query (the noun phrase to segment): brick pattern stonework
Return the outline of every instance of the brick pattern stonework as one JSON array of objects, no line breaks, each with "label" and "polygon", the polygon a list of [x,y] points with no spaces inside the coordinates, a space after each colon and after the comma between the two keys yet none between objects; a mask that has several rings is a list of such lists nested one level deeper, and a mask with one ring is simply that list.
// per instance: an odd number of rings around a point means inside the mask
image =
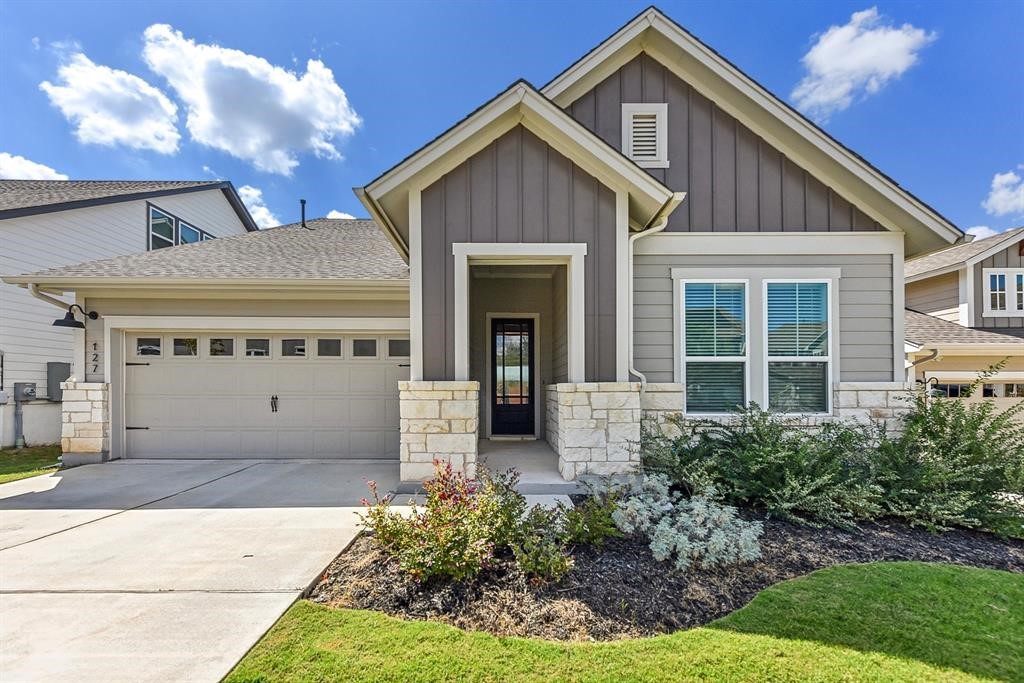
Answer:
[{"label": "brick pattern stonework", "polygon": [[61,435],[62,461],[65,466],[101,462],[108,459],[110,439],[109,428],[109,385],[105,383],[93,383],[72,381],[62,382],[62,428]]},{"label": "brick pattern stonework", "polygon": [[400,475],[401,481],[421,481],[433,476],[433,463],[434,459],[450,462],[455,469],[465,472],[469,476],[475,476],[478,450],[478,435],[479,381],[404,381],[399,383],[400,401]]},{"label": "brick pattern stonework", "polygon": [[639,463],[639,450],[641,417],[639,383],[613,382],[609,383],[559,383],[546,386],[546,432],[548,442],[559,457],[559,470],[564,479],[571,480],[583,474],[607,475],[631,472]]},{"label": "brick pattern stonework", "polygon": [[[882,423],[890,433],[901,429],[901,418],[910,408],[908,384],[898,382],[874,382],[852,383],[841,383],[833,391],[833,414],[792,418],[795,424],[810,428],[818,427],[825,423],[839,419],[863,422],[873,421]],[[682,415],[684,385],[671,383],[652,383],[647,385],[642,395],[642,408],[645,427],[673,436],[678,435],[678,428],[669,417]],[[717,419],[724,422],[731,418],[723,417]]]}]

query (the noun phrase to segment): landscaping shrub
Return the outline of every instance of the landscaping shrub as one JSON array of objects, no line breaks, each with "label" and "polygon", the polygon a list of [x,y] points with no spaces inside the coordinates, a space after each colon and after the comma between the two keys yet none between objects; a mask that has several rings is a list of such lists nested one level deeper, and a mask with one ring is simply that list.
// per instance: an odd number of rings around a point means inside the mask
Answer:
[{"label": "landscaping shrub", "polygon": [[564,527],[565,517],[561,507],[549,508],[537,505],[531,508],[522,520],[520,540],[511,546],[518,567],[523,573],[537,581],[558,581],[572,568],[572,559],[567,547]]},{"label": "landscaping shrub", "polygon": [[[999,415],[991,401],[971,402],[930,396],[922,389],[912,393],[910,411],[903,419],[903,433],[882,442],[876,456],[876,477],[883,491],[881,501],[885,513],[905,519],[909,523],[935,529],[957,526],[1003,529],[1012,521],[1024,516],[1019,496],[1024,495],[1024,426],[1015,422],[1024,412],[1024,400]],[[999,366],[980,375],[966,393],[973,393]]]},{"label": "landscaping shrub", "polygon": [[643,475],[631,494],[624,499],[612,516],[622,532],[645,534],[650,540],[650,548],[656,560],[665,561],[674,558],[676,570],[684,571],[694,564],[702,568],[711,568],[756,560],[761,556],[759,540],[764,526],[759,522],[749,522],[739,518],[736,508],[717,503],[713,488],[684,498],[678,491],[671,490],[671,481],[665,474]]},{"label": "landscaping shrub", "polygon": [[674,438],[658,433],[647,433],[643,459],[645,470],[667,474],[677,486],[692,495],[713,485],[728,503],[763,507],[773,516],[814,525],[826,524],[844,528],[854,527],[856,520],[872,518],[878,514],[880,490],[871,482],[871,464],[869,456],[881,434],[877,429],[841,422],[827,423],[817,431],[795,427],[792,421],[752,405],[726,424],[705,420],[689,423],[676,421],[682,435]]},{"label": "landscaping shrub", "polygon": [[590,545],[598,547],[603,546],[605,539],[611,537],[618,537],[622,535],[616,526],[613,516],[621,496],[620,488],[612,484],[611,480],[606,480],[602,488],[587,482],[588,496],[575,506],[567,507],[562,510],[564,533],[564,541],[571,545]]},{"label": "landscaping shrub", "polygon": [[477,501],[480,526],[486,530],[491,541],[497,549],[509,547],[521,539],[523,532],[523,522],[527,506],[525,497],[518,492],[519,473],[515,470],[493,473],[485,469],[480,469],[480,488]]}]

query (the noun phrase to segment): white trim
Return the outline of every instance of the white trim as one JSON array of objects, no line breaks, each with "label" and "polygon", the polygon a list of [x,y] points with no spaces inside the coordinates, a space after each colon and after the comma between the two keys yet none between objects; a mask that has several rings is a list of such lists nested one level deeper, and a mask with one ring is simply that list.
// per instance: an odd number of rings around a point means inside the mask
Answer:
[{"label": "white trim", "polygon": [[[1024,276],[1024,268],[996,267],[982,268],[982,283],[983,287],[982,308],[982,317],[999,318],[1024,316],[1024,307],[1017,307],[1017,296],[1018,292],[1016,280],[1018,276]],[[1006,309],[991,309],[991,290],[990,279],[992,275],[1004,275],[1004,292],[1006,304]]]},{"label": "white trim", "polygon": [[968,327],[971,325],[971,304],[969,292],[972,283],[969,282],[968,273],[969,268],[960,268],[958,272],[958,323],[963,326]]},{"label": "white trim", "polygon": [[[963,237],[962,233],[940,216],[793,110],[697,39],[680,28],[656,9],[652,8],[614,34],[586,57],[546,86],[542,92],[560,107],[565,107],[591,87],[590,79],[599,78],[606,62],[615,67],[629,54],[630,44],[642,44],[642,48],[697,90],[710,97],[725,111],[739,120],[815,175],[833,185],[839,180],[834,173],[823,173],[823,164],[815,162],[782,139],[781,133],[788,132],[799,136],[830,162],[856,177],[872,190],[950,244]],[[781,132],[755,120],[751,113],[756,110],[763,111],[784,128]],[[707,70],[697,75],[680,66],[690,60]],[[659,45],[658,37],[683,53],[681,63],[679,53],[669,54]],[[730,100],[729,94],[739,95],[742,106]],[[900,221],[888,220],[883,224],[899,226]],[[719,84],[730,86],[734,92],[726,92]],[[596,76],[588,78],[592,71],[601,72]]]},{"label": "white trim", "polygon": [[143,316],[115,315],[102,317],[107,330],[120,329],[133,331],[168,330],[211,331],[301,331],[386,332],[410,331],[409,318],[366,318],[344,317],[337,318],[301,317],[265,317],[177,316]]},{"label": "white trim", "polygon": [[[924,375],[927,381],[933,378],[940,379],[945,379],[957,381],[961,380],[965,380],[969,383],[978,378],[978,372],[974,371],[953,371],[935,370],[933,371],[926,371]],[[1001,371],[986,379],[986,383],[1005,381],[1015,382],[1018,381],[1024,381],[1024,371]]]},{"label": "white trim", "polygon": [[[898,352],[906,337],[905,330],[906,305],[905,301],[906,297],[904,271],[904,260],[902,249],[898,253],[894,252],[892,256],[893,340],[893,381],[905,374],[905,356]],[[839,309],[836,306],[837,315]],[[830,326],[829,335],[832,331]]]},{"label": "white trim", "polygon": [[834,232],[778,233],[750,232],[727,233],[705,232],[663,232],[649,237],[637,243],[634,248],[635,255],[645,255],[711,253],[743,255],[785,254],[796,255],[841,254],[898,254],[902,260],[903,233],[885,232],[838,233]]},{"label": "white trim", "polygon": [[[86,329],[74,329],[72,336],[72,360],[70,378],[84,382],[87,375],[87,365],[86,363],[87,353]],[[74,296],[74,303],[79,305],[84,310],[88,311],[87,304],[87,299],[79,293],[76,292]],[[91,321],[88,318],[84,321],[87,327]]]},{"label": "white trim", "polygon": [[[841,279],[841,267],[818,267],[768,266],[689,267],[671,267],[670,273],[673,280],[701,280],[711,282],[770,279],[794,282],[805,280],[816,281]],[[796,272],[801,277],[789,277]]]},{"label": "white trim", "polygon": [[967,293],[967,298],[968,320],[967,326],[974,326],[977,315],[975,284],[974,264],[970,264],[965,268],[967,281],[966,285]]},{"label": "white trim", "polygon": [[[621,103],[621,121],[622,151],[625,156],[642,168],[668,168],[670,163],[668,157],[667,124],[668,116],[667,103]],[[650,114],[655,116],[656,153],[654,158],[643,158],[639,159],[634,156],[632,147],[633,139],[634,117],[638,114]]]},{"label": "white trim", "polygon": [[568,382],[585,382],[585,280],[584,261],[588,246],[584,243],[453,243],[452,248],[454,259],[454,380],[459,381],[469,380],[469,349],[471,341],[469,331],[469,264],[530,265],[556,263],[567,264],[568,294],[567,309],[568,359]]},{"label": "white trim", "polygon": [[415,381],[423,380],[423,310],[422,269],[421,194],[419,190],[409,190],[409,258],[410,276],[409,285],[410,302],[409,306],[410,320],[410,380]]},{"label": "white trim", "polygon": [[[769,365],[773,362],[814,363],[826,363],[826,384],[825,389],[826,405],[824,412],[814,413],[781,413],[785,415],[828,415],[832,413],[833,406],[832,396],[834,384],[833,356],[836,351],[833,335],[835,315],[833,309],[838,296],[834,283],[839,278],[765,278],[761,279],[762,325],[763,392],[761,405],[767,410],[771,409],[769,402]],[[771,356],[768,344],[768,286],[773,283],[796,283],[825,284],[826,288],[828,351],[827,356]],[[904,357],[900,356],[899,374],[904,374]]]},{"label": "white trim", "polygon": [[965,265],[974,265],[996,254],[1009,248],[1024,239],[1024,231],[1008,239],[998,240],[989,248],[965,261]]},{"label": "white trim", "polygon": [[485,394],[482,398],[485,402],[485,424],[483,429],[478,431],[485,438],[507,438],[511,436],[517,437],[525,435],[493,435],[492,430],[492,398],[494,369],[492,365],[493,360],[492,347],[493,337],[492,332],[492,320],[496,318],[523,319],[530,319],[534,321],[533,340],[533,352],[534,380],[532,389],[534,393],[534,438],[541,439],[541,408],[543,385],[540,379],[540,373],[542,365],[541,356],[542,346],[540,342],[540,332],[541,318],[539,313],[507,312],[485,312],[486,340],[486,354],[484,366],[485,375],[485,381],[481,383],[485,390]]},{"label": "white trim", "polygon": [[675,376],[679,378],[678,383],[683,384],[684,413],[689,416],[705,416],[726,415],[730,412],[716,413],[701,413],[687,411],[686,372],[685,368],[688,357],[685,350],[685,332],[686,318],[684,289],[687,284],[696,283],[719,284],[744,284],[744,346],[745,354],[741,356],[692,356],[695,362],[718,363],[733,363],[742,362],[744,366],[744,399],[747,404],[752,400],[751,385],[751,369],[750,280],[742,278],[714,277],[673,277],[673,285],[677,293],[679,303],[678,314],[673,317],[679,319],[679,328],[676,334],[680,343],[673,352],[677,359]]},{"label": "white trim", "polygon": [[616,230],[615,234],[616,268],[616,380],[622,382],[629,381],[629,346],[631,306],[630,298],[629,255],[629,232],[628,193],[619,190],[616,194]]}]

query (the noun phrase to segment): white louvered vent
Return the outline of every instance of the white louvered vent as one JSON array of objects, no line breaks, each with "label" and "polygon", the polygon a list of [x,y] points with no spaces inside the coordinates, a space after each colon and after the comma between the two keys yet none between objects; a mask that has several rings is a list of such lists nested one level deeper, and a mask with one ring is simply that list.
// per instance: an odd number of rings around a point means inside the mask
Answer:
[{"label": "white louvered vent", "polygon": [[623,153],[640,165],[646,167],[667,167],[667,104],[622,104],[623,124]]}]

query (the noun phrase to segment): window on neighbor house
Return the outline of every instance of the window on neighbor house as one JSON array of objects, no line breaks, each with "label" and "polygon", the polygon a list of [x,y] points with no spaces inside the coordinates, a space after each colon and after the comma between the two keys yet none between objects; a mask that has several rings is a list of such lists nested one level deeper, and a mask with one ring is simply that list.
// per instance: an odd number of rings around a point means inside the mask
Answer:
[{"label": "window on neighbor house", "polygon": [[768,386],[768,409],[787,413],[826,413],[829,408],[831,349],[829,334],[829,286],[827,282],[766,282],[766,343]]},{"label": "window on neighbor house", "polygon": [[1024,398],[1024,384],[1020,383],[1007,383],[1003,385],[1003,394],[1005,397],[1018,398]]},{"label": "window on neighbor house", "polygon": [[683,348],[682,369],[684,377],[686,409],[688,413],[727,413],[745,405],[748,399],[747,380],[748,356],[746,282],[720,282],[682,281],[683,319]]},{"label": "window on neighbor house", "polygon": [[1015,274],[1016,307],[1018,311],[1024,312],[1024,272]]},{"label": "window on neighbor house", "polygon": [[994,311],[1002,311],[1006,310],[1006,275],[1003,273],[991,273],[989,276],[989,295],[990,309]]},{"label": "window on neighbor house", "polygon": [[182,244],[187,244],[216,238],[205,231],[179,219],[168,212],[150,205],[149,208],[148,247],[150,251]]},{"label": "window on neighbor house", "polygon": [[932,395],[940,397],[958,398],[968,395],[970,384],[959,384],[937,383],[932,386]]},{"label": "window on neighbor house", "polygon": [[984,308],[983,315],[1006,316],[1024,316],[1024,268],[983,268],[982,273],[982,278],[984,289]]},{"label": "window on neighbor house", "polygon": [[665,168],[669,166],[667,147],[667,104],[661,103],[644,104],[636,103],[624,103],[622,107],[622,153],[642,167],[657,168]]}]

